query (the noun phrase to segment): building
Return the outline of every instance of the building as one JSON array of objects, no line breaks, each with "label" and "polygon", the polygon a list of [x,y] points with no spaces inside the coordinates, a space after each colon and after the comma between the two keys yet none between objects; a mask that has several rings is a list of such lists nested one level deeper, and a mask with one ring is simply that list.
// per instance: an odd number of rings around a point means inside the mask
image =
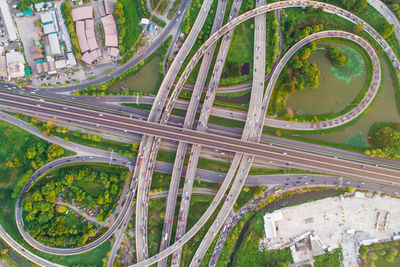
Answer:
[{"label": "building", "polygon": [[76,31],[78,39],[79,46],[81,50],[82,54],[89,50],[89,46],[86,38],[85,27],[85,21],[81,20],[80,20],[76,22]]},{"label": "building", "polygon": [[141,26],[145,26],[149,24],[151,22],[146,18],[142,18],[139,24]]},{"label": "building", "polygon": [[40,15],[40,20],[41,18],[42,25],[47,25],[45,24],[53,23],[53,18],[50,12],[46,12],[48,13],[44,13]]},{"label": "building", "polygon": [[44,54],[43,56],[40,46],[32,46],[30,49],[31,56],[33,60],[43,59],[44,58]]},{"label": "building", "polygon": [[61,55],[61,49],[59,43],[58,37],[56,33],[50,33],[52,34],[48,34],[49,43],[50,47],[51,55],[56,56]]},{"label": "building", "polygon": [[105,42],[105,46],[114,47],[118,47],[118,33],[116,23],[113,17],[111,14],[101,18],[102,26],[103,24]]},{"label": "building", "polygon": [[283,218],[283,216],[282,211],[276,211],[272,213],[268,213],[264,215],[264,225],[265,235],[267,239],[275,238],[277,236],[276,229],[276,221],[282,220]]},{"label": "building", "polygon": [[34,4],[34,6],[37,12],[44,11],[48,9],[53,6],[54,3],[52,2],[42,2],[40,3]]},{"label": "building", "polygon": [[118,44],[118,33],[116,23],[112,13],[101,18],[101,22],[103,26],[104,33],[105,45],[107,48],[107,55],[115,59],[117,58],[119,54]]},{"label": "building", "polygon": [[89,45],[89,50],[91,51],[95,50],[99,47],[96,40],[95,36],[94,27],[94,20],[92,19],[89,19],[85,20],[85,33],[88,45]]},{"label": "building", "polygon": [[57,70],[62,69],[67,67],[67,63],[65,59],[63,59],[55,61],[55,66]]},{"label": "building", "polygon": [[89,6],[83,6],[71,9],[71,15],[73,19],[74,23],[76,21],[88,19],[93,18],[93,8],[90,4]]},{"label": "building", "polygon": [[70,67],[76,66],[77,64],[76,59],[73,53],[72,52],[68,52],[67,55],[67,65]]},{"label": "building", "polygon": [[0,0],[0,8],[4,22],[6,28],[8,33],[8,37],[10,41],[14,41],[17,40],[17,36],[16,29],[14,24],[10,13],[9,6],[6,0],[2,0],[1,2]]},{"label": "building", "polygon": [[44,35],[45,34],[57,33],[56,32],[56,31],[54,23],[50,23],[42,25]]},{"label": "building", "polygon": [[104,0],[104,8],[105,12],[107,15],[112,13],[111,8],[110,10],[110,6],[108,0]]},{"label": "building", "polygon": [[[101,56],[101,52],[95,36],[95,26],[93,18],[93,6],[80,6],[82,7],[75,8],[71,10],[72,17],[75,23],[76,31],[78,37],[78,41],[81,51],[82,55],[81,60],[87,64],[91,64],[95,61]],[[69,62],[73,65],[74,60]]]},{"label": "building", "polygon": [[7,71],[9,80],[14,79],[23,78],[25,75],[24,68],[25,60],[23,54],[20,52],[15,51],[13,52],[6,53]]}]

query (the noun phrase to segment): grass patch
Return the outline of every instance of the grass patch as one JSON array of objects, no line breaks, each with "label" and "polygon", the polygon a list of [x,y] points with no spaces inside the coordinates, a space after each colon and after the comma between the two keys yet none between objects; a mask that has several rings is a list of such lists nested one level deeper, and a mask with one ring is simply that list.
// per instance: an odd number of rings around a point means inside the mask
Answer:
[{"label": "grass patch", "polygon": [[182,0],[175,0],[173,4],[168,13],[167,17],[168,19],[172,19],[172,18],[175,14],[178,8],[181,3]]},{"label": "grass patch", "polygon": [[269,252],[259,251],[258,247],[259,241],[263,236],[264,232],[264,226],[263,216],[260,212],[252,221],[249,228],[246,233],[242,242],[239,249],[234,257],[232,266],[285,266],[293,262],[289,248],[286,249],[273,251]]},{"label": "grass patch", "polygon": [[231,231],[227,239],[226,240],[224,245],[219,256],[216,266],[219,267],[223,267],[227,266],[230,261],[230,258],[233,251],[236,243],[239,237],[239,235],[246,221],[252,216],[254,212],[253,211],[249,211],[242,217],[236,225]]},{"label": "grass patch", "polygon": [[341,266],[342,258],[342,250],[341,248],[337,248],[331,252],[327,252],[321,255],[314,257],[315,260],[314,265],[316,267],[339,267]]},{"label": "grass patch", "polygon": [[229,86],[251,81],[253,71],[249,71],[249,74],[242,74],[241,69],[246,62],[250,65],[248,66],[249,70],[253,69],[253,53],[251,48],[255,47],[254,46],[254,18],[246,21],[235,27],[228,53],[226,58],[226,62],[223,70],[220,82],[220,86]]},{"label": "grass patch", "polygon": [[151,104],[143,104],[127,103],[123,103],[120,105],[124,106],[137,109],[146,110],[151,110],[152,106]]},{"label": "grass patch", "polygon": [[[120,48],[124,48],[120,52],[122,57],[125,57],[128,52],[132,49],[135,49],[134,45],[137,41],[140,36],[141,32],[141,28],[139,24],[141,16],[140,17],[139,10],[138,1],[122,0],[118,0],[123,6],[123,10],[124,14],[125,22],[122,26],[118,26],[119,30],[120,37],[121,39],[121,27],[123,27],[126,32],[122,39],[120,46]],[[128,56],[129,57],[132,55]]]},{"label": "grass patch", "polygon": [[[188,266],[202,240],[210,227],[214,221],[222,205],[220,204],[212,215],[203,226],[192,239],[183,246],[182,255],[182,260],[181,262],[182,266]],[[190,205],[188,218],[187,225],[187,230],[189,230],[200,218],[204,213],[209,206],[212,201],[213,197],[199,196],[192,196]]]},{"label": "grass patch", "polygon": [[[161,239],[164,220],[165,214],[166,202],[166,198],[161,198],[157,199],[149,199],[148,224],[148,247],[149,255],[154,255],[158,253],[160,248]],[[173,215],[176,217],[176,214]]]}]

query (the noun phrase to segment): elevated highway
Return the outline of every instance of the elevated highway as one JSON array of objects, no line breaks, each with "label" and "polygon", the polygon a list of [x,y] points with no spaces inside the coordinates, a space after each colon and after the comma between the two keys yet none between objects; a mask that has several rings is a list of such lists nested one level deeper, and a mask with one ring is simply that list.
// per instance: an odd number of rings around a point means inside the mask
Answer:
[{"label": "elevated highway", "polygon": [[[188,144],[186,143],[179,142],[177,149],[174,166],[173,168],[168,196],[161,241],[160,248],[160,252],[169,246],[171,236],[178,189],[183,167],[184,160],[188,146]],[[195,120],[195,116],[199,105],[201,95],[206,81],[216,44],[210,46],[200,66],[200,68],[193,91],[184,122],[182,127],[186,129],[191,129]],[[226,0],[218,1],[217,9],[211,31],[211,35],[221,27],[224,17],[226,6]],[[157,263],[159,267],[166,266],[167,262],[166,258]],[[184,194],[182,200],[186,197]]]},{"label": "elevated highway", "polygon": [[[233,144],[226,144],[226,140],[217,140],[219,137],[208,134],[200,133],[193,131],[182,129],[177,130],[164,125],[158,128],[150,122],[145,126],[151,128],[145,129],[143,122],[135,121],[135,125],[126,121],[122,121],[117,120],[115,115],[109,114],[103,117],[96,114],[77,113],[77,110],[66,115],[64,111],[55,111],[48,107],[42,107],[40,102],[30,102],[26,98],[24,103],[9,98],[1,100],[0,104],[11,105],[15,108],[37,112],[46,112],[73,120],[79,120],[94,124],[99,121],[108,127],[113,128],[115,127],[122,130],[137,131],[144,134],[161,136],[162,138],[177,139],[186,142],[208,146],[214,146],[222,149],[264,157],[270,157],[278,160],[285,161],[290,160],[293,165],[305,168],[324,170],[328,170],[335,173],[347,174],[350,176],[378,181],[391,180],[398,185],[397,179],[398,175],[397,170],[387,168],[383,166],[358,165],[350,161],[353,165],[349,164],[349,160],[340,160],[332,158],[326,159],[322,156],[313,159],[311,154],[310,158],[301,157],[290,150],[279,153],[279,148],[265,147],[259,145],[255,146],[250,142],[235,139]],[[269,10],[293,6],[312,6],[321,7],[332,12],[335,12],[356,22],[361,22],[358,18],[339,9],[323,3],[308,1],[285,1],[268,5]],[[175,250],[183,245],[188,239],[190,235],[193,236],[198,226],[197,223],[183,238],[159,254],[139,264],[148,264],[153,263],[165,257]],[[216,33],[220,37],[234,27],[236,22],[239,23],[241,18],[243,22],[245,17],[252,17],[267,11],[266,6],[264,6],[246,13],[229,23]],[[390,48],[384,39],[377,35],[375,30],[365,25],[366,31],[377,40],[377,41],[384,49],[397,69],[399,67],[398,62]],[[159,110],[150,114],[150,118],[157,118]],[[218,39],[218,36],[214,36],[215,40],[205,44],[210,45]],[[170,133],[166,133],[167,129]],[[161,103],[156,100],[156,103]]]},{"label": "elevated highway", "polygon": [[[157,154],[157,147],[160,143],[160,139],[154,140],[153,136],[144,135],[140,144],[141,158],[136,167],[138,169],[138,188],[136,206],[136,225],[135,223],[136,239],[137,261],[139,262],[146,258],[148,254],[147,237],[147,225],[148,197],[151,183],[151,179],[154,167],[156,154]],[[190,32],[185,41],[171,65],[160,87],[155,99],[155,103],[150,112],[148,119],[149,122],[158,122],[162,113],[162,109],[164,106],[171,88],[181,66],[197,38],[208,14],[213,0],[205,0],[202,5],[198,15]],[[164,115],[169,116],[169,111],[165,110]]]},{"label": "elevated highway", "polygon": [[[221,42],[220,47],[209,85],[206,92],[206,96],[203,105],[201,109],[199,121],[197,127],[197,131],[206,132],[208,121],[217,90],[216,89],[219,83],[231,40],[234,31],[231,31],[223,37]],[[179,240],[185,232],[188,215],[193,184],[197,171],[197,165],[199,158],[201,147],[198,145],[194,144],[191,149],[187,171],[185,177],[185,181],[183,191],[183,197],[180,205],[178,218],[175,237],[175,241]],[[242,2],[241,0],[234,0],[232,5],[228,20],[229,21],[238,16]],[[171,264],[173,266],[179,266],[181,257],[182,250],[181,248],[173,253]]]}]

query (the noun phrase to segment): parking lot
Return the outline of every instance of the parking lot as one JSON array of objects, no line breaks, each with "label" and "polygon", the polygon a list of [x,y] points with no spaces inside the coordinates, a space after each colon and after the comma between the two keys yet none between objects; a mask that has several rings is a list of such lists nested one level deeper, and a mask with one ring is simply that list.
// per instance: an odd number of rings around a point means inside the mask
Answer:
[{"label": "parking lot", "polygon": [[[15,18],[16,23],[20,38],[22,42],[24,47],[25,57],[29,66],[33,66],[34,65],[34,61],[30,52],[30,48],[34,45],[34,38],[39,39],[38,33],[34,23],[35,20],[39,19],[39,14],[38,16],[26,17]],[[34,71],[34,68],[31,69]]]},{"label": "parking lot", "polygon": [[[301,205],[282,209],[283,213],[283,220],[276,222],[277,230],[277,237],[268,242],[270,248],[282,246],[293,238],[313,229],[325,244],[332,249],[338,248],[340,245],[343,249],[344,266],[357,266],[357,245],[360,241],[374,239],[390,239],[393,234],[400,231],[400,199],[387,197],[373,196],[364,198],[333,198],[325,199]],[[386,222],[386,231],[384,224],[385,220]],[[388,221],[384,219],[388,216]]]}]

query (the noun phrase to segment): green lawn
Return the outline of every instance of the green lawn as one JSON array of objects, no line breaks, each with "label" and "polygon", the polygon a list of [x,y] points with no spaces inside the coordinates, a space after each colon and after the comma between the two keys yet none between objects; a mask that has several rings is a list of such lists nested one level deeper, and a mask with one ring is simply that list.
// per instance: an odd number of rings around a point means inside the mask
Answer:
[{"label": "green lawn", "polygon": [[154,199],[149,200],[148,223],[148,250],[150,256],[155,255],[159,252],[162,232],[164,220],[166,204],[166,198],[160,198]]},{"label": "green lawn", "polygon": [[[252,77],[253,61],[254,32],[251,25],[254,25],[254,20],[250,19],[237,26],[234,31],[229,49],[226,60],[226,63],[220,81],[220,85],[224,86],[233,85],[249,81]],[[235,68],[240,67],[245,63],[249,63],[249,75],[240,75],[240,73],[227,73],[227,65],[234,65]]]},{"label": "green lawn", "polygon": [[127,50],[131,49],[132,47],[138,39],[140,35],[141,31],[141,27],[139,26],[140,18],[141,18],[138,11],[138,1],[122,0],[118,0],[123,4],[123,8],[125,16],[125,22],[126,34],[123,40],[122,41],[122,46]]},{"label": "green lawn", "polygon": [[143,104],[127,103],[122,103],[122,106],[130,107],[132,108],[144,110],[151,110],[152,106],[151,104]]}]

